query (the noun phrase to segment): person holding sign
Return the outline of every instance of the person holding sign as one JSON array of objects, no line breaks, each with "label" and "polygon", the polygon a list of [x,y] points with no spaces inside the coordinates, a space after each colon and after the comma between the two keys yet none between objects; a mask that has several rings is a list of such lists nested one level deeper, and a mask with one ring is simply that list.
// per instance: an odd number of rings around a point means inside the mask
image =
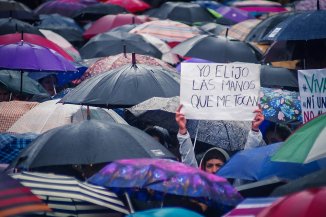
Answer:
[{"label": "person holding sign", "polygon": [[[187,130],[186,125],[187,121],[185,115],[181,113],[182,105],[180,105],[176,112],[176,121],[179,127],[179,131],[177,136],[180,146],[179,150],[181,155],[182,162],[186,164],[195,167],[199,167],[196,160],[192,142],[189,134]],[[217,148],[210,148],[204,155],[200,163],[199,168],[207,172],[215,174],[226,162],[229,158],[228,154],[223,149]],[[254,111],[256,114],[252,123],[252,128],[249,132],[246,143],[244,148],[246,149],[253,148],[258,146],[262,143],[263,139],[262,135],[259,129],[260,124],[264,121],[264,117],[260,108]]]}]

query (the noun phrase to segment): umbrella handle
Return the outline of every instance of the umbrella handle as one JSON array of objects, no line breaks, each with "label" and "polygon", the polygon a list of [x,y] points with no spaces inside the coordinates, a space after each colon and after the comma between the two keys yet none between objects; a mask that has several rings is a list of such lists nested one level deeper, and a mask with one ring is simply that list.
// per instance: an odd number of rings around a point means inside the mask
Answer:
[{"label": "umbrella handle", "polygon": [[124,194],[126,198],[130,211],[130,213],[135,213],[134,209],[131,202],[130,198],[127,192],[124,192]]}]

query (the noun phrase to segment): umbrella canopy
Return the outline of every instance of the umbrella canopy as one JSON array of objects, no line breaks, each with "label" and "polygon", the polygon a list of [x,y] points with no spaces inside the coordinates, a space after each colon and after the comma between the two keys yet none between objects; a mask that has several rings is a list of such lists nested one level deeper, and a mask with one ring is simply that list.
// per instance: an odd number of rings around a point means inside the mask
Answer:
[{"label": "umbrella canopy", "polygon": [[326,11],[322,10],[318,10],[316,11],[310,11],[298,13],[291,16],[281,22],[272,29],[263,39],[264,40],[280,41],[281,40],[306,40],[321,39],[326,38]]},{"label": "umbrella canopy", "polygon": [[[132,62],[132,54],[128,53],[126,54],[120,54],[99,59],[95,63],[91,65],[83,75],[78,82],[79,83],[82,81],[92,77],[103,73],[113,69],[121,67]],[[173,71],[174,69],[168,64],[164,62],[163,61],[153,57],[142,55],[136,55],[136,63],[139,64],[143,64],[153,66],[158,66]]]},{"label": "umbrella canopy", "polygon": [[37,14],[52,14],[57,13],[67,17],[72,17],[76,11],[87,7],[86,5],[78,2],[76,2],[70,1],[72,2],[66,1],[47,1],[37,7],[34,11]]},{"label": "umbrella canopy", "polygon": [[243,1],[237,1],[232,4],[232,6],[239,8],[239,9],[251,12],[269,13],[274,12],[282,12],[287,11],[281,4],[281,3],[264,0],[247,0]]},{"label": "umbrella canopy", "polygon": [[12,165],[14,167],[28,169],[35,169],[47,166],[72,165],[86,165],[109,162],[119,159],[148,157],[153,158],[175,158],[167,149],[144,132],[133,127],[123,124],[119,124],[111,122],[104,122],[92,120],[87,120],[75,124],[62,126],[48,131],[41,135],[28,146],[18,157]]},{"label": "umbrella canopy", "polygon": [[204,217],[196,212],[181,208],[161,208],[159,209],[152,209],[138,212],[127,215],[126,217],[169,217],[173,216],[184,217]]},{"label": "umbrella canopy", "polygon": [[170,97],[179,95],[179,80],[170,73],[175,73],[162,68],[139,64],[128,64],[86,80],[65,96],[60,102],[76,104],[91,105],[101,107],[114,107],[118,108],[123,107],[129,107],[153,97]]},{"label": "umbrella canopy", "polygon": [[207,202],[212,201],[219,204],[231,207],[240,202],[242,198],[234,188],[223,178],[205,172],[198,169],[175,161],[163,159],[129,159],[115,161],[105,167],[95,175],[88,179],[88,182],[108,188],[120,188],[124,189],[133,188],[145,188],[176,195],[179,195],[202,199]]},{"label": "umbrella canopy", "polygon": [[272,193],[273,196],[283,196],[287,194],[293,193],[305,190],[310,188],[321,187],[326,186],[326,179],[325,181],[326,173],[326,169],[323,169],[316,172],[307,175],[292,181],[286,184],[275,189]]},{"label": "umbrella canopy", "polygon": [[9,164],[17,157],[19,153],[31,143],[37,136],[36,134],[29,133],[23,134],[3,133],[1,133],[0,136],[0,164]]},{"label": "umbrella canopy", "polygon": [[286,89],[287,88],[298,89],[298,85],[297,70],[292,70],[285,68],[278,67],[274,67],[270,65],[262,65],[261,68],[261,72],[260,76],[261,86],[266,87],[281,87]]},{"label": "umbrella canopy", "polygon": [[222,31],[219,35],[221,36],[225,36],[227,35],[228,37],[236,39],[241,41],[245,41],[245,39],[251,30],[252,29],[261,22],[261,20],[255,19],[250,19],[243,21],[236,24],[232,26],[227,30]]},{"label": "umbrella canopy", "polygon": [[182,56],[199,58],[221,63],[233,62],[237,61],[244,62],[257,63],[260,58],[260,53],[255,49],[248,44],[237,40],[233,40],[223,37],[208,35],[199,35],[185,41],[181,43],[172,49],[172,52],[176,53]]},{"label": "umbrella canopy", "polygon": [[0,195],[1,193],[0,200],[0,215],[5,217],[8,216],[12,216],[28,214],[32,212],[48,212],[52,210],[45,204],[36,196],[31,192],[29,188],[25,187],[16,180],[4,173],[0,173]]},{"label": "umbrella canopy", "polygon": [[139,12],[146,10],[150,8],[150,5],[145,2],[141,0],[108,0],[107,3],[121,6],[122,7],[129,11],[130,13],[134,13]]},{"label": "umbrella canopy", "polygon": [[[115,193],[107,191],[106,189],[81,182],[72,177],[42,173],[23,172],[10,175],[23,185],[31,189],[31,191],[45,201],[55,214],[57,216],[61,215],[62,216],[72,215],[81,216],[85,215],[100,216],[110,216],[112,213],[117,212],[125,214],[129,214],[129,212],[122,202]],[[76,209],[76,214],[71,212]]]},{"label": "umbrella canopy", "polygon": [[322,114],[317,117],[306,123],[288,138],[282,147],[273,155],[272,159],[273,161],[290,162],[303,163],[307,163],[326,157],[326,151],[324,148],[324,143],[326,136],[326,127],[325,123],[326,119],[326,114]]},{"label": "umbrella canopy", "polygon": [[192,25],[193,23],[200,22],[213,22],[214,20],[214,16],[209,13],[206,9],[201,7],[199,4],[191,3],[187,3],[187,4],[180,2],[166,2],[159,8],[151,13],[150,12],[150,16],[159,18],[160,19],[168,19],[181,22]]},{"label": "umbrella canopy", "polygon": [[250,15],[247,11],[241,10],[237,8],[233,7],[225,6],[221,6],[214,10],[218,13],[223,16],[223,17],[231,20],[238,23],[244,21],[248,19],[250,19],[254,18],[254,17]]},{"label": "umbrella canopy", "polygon": [[0,0],[0,16],[1,18],[5,18],[12,17],[21,20],[32,21],[37,19],[37,16],[33,14],[33,13],[30,8],[27,7],[27,6],[20,2],[16,1],[6,1],[2,0],[1,2]]},{"label": "umbrella canopy", "polygon": [[194,27],[191,27],[187,25],[182,23],[169,20],[154,20],[156,21],[152,21],[144,23],[138,26],[130,31],[132,33],[138,33],[148,34],[156,37],[166,42],[181,42],[185,40],[193,37],[199,34],[199,30]]},{"label": "umbrella canopy", "polygon": [[106,33],[100,34],[94,37],[83,46],[80,50],[81,56],[85,59],[89,58],[102,57],[114,55],[122,53],[134,53],[152,56],[158,58],[162,58],[162,52],[160,51],[154,46],[146,41],[141,35],[123,32],[108,32]]},{"label": "umbrella canopy", "polygon": [[[57,105],[58,100],[52,100],[41,103],[26,113],[13,124],[8,130],[8,132],[20,133],[24,133],[29,132],[40,134],[57,127],[69,124],[79,123],[80,122],[87,119],[87,108],[79,105],[63,105],[59,103]],[[89,108],[90,118],[93,120],[101,120],[109,122],[114,122],[123,124],[127,124],[121,117],[112,110],[103,110],[105,109],[91,107]]]},{"label": "umbrella canopy", "polygon": [[[21,89],[21,77],[17,71],[5,70],[0,70],[0,83],[2,84],[10,91],[19,93]],[[27,94],[49,96],[46,90],[37,82],[30,78],[25,74],[24,73],[23,78],[24,81],[22,87],[22,92],[20,93]]]},{"label": "umbrella canopy", "polygon": [[9,69],[21,70],[42,71],[76,71],[76,70],[72,63],[53,50],[33,44],[26,42],[22,41],[17,43],[4,45],[0,45],[0,56],[2,57],[0,61],[0,68]]},{"label": "umbrella canopy", "polygon": [[0,132],[6,132],[22,115],[33,108],[34,107],[40,103],[35,102],[15,101],[11,101],[9,102],[0,102]]},{"label": "umbrella canopy", "polygon": [[[318,9],[325,10],[326,8],[326,1],[324,0],[312,0],[314,1],[308,0],[301,0],[299,1],[295,1],[294,4],[294,9],[299,11],[304,10],[316,10]],[[318,6],[316,5],[319,4]],[[319,8],[318,7],[319,5]]]},{"label": "umbrella canopy", "polygon": [[[270,206],[266,208],[257,215],[257,217],[271,217],[286,216],[309,217],[309,216],[322,217],[326,211],[326,207],[324,202],[326,199],[326,187],[322,188],[318,188],[306,190],[283,197],[276,201]],[[297,205],[300,204],[300,206]]]},{"label": "umbrella canopy", "polygon": [[227,29],[227,26],[222,25],[217,23],[208,23],[206,24],[205,24],[199,27],[199,28],[203,33],[201,34],[207,34],[211,33],[215,35],[218,35],[223,31]]},{"label": "umbrella canopy", "polygon": [[30,43],[49,48],[57,52],[64,57],[69,60],[72,61],[74,60],[72,56],[71,56],[64,50],[58,45],[47,39],[38,35],[34,34],[26,33],[22,34],[18,33],[14,33],[12,34],[0,35],[0,44],[8,44],[20,42],[22,40],[23,40]]},{"label": "umbrella canopy", "polygon": [[74,13],[73,18],[76,20],[96,20],[106,15],[113,14],[118,14],[128,12],[122,7],[117,5],[111,4],[107,4],[99,3],[87,7],[77,11]]},{"label": "umbrella canopy", "polygon": [[43,36],[42,34],[37,28],[26,22],[21,21],[13,18],[4,18],[0,19],[0,35],[9,34],[19,32],[29,33],[36,34],[42,36]]},{"label": "umbrella canopy", "polygon": [[320,169],[320,165],[316,162],[306,165],[291,163],[287,163],[275,162],[271,161],[271,157],[277,150],[281,149],[284,144],[280,143],[270,145],[266,146],[252,149],[245,150],[237,153],[219,170],[217,174],[221,176],[226,178],[230,178],[250,180],[262,180],[276,176],[280,178],[289,179],[295,179]]},{"label": "umbrella canopy", "polygon": [[277,88],[267,88],[261,87],[260,94],[260,105],[265,119],[277,123],[288,124],[292,123],[302,124],[302,114],[301,103],[300,99],[299,92],[291,91],[286,90]]},{"label": "umbrella canopy", "polygon": [[128,24],[140,24],[145,22],[148,21],[148,17],[144,16],[138,16],[131,14],[120,14],[116,15],[108,15],[104,16],[92,23],[90,27],[83,33],[83,37],[87,39],[89,39],[101,33],[107,32],[116,27]]}]

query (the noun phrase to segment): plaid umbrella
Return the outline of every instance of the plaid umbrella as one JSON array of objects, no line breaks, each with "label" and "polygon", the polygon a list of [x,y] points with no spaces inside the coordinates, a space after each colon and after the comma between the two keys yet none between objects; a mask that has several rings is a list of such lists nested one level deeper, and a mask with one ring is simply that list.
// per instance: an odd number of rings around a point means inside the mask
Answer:
[{"label": "plaid umbrella", "polygon": [[10,163],[17,157],[21,150],[22,150],[30,144],[37,136],[38,135],[30,133],[22,134],[1,133],[0,136],[0,163],[3,164],[8,164]]},{"label": "plaid umbrella", "polygon": [[[250,20],[246,20],[234,25],[230,28],[228,30],[227,36],[241,41],[245,41],[245,39],[250,32],[255,26],[261,22],[261,20],[255,19],[248,19]],[[223,30],[219,35],[221,36],[225,36],[227,30]]]},{"label": "plaid umbrella", "polygon": [[21,185],[18,181],[13,179],[5,173],[0,173],[0,216],[5,217],[13,216],[30,213],[31,212],[43,211],[44,212],[51,211],[51,209],[46,205],[42,203],[40,199],[36,196],[27,188]]},{"label": "plaid umbrella", "polygon": [[15,101],[11,101],[9,102],[0,102],[0,132],[4,132],[12,126],[21,116],[34,107],[40,103],[34,102]]}]

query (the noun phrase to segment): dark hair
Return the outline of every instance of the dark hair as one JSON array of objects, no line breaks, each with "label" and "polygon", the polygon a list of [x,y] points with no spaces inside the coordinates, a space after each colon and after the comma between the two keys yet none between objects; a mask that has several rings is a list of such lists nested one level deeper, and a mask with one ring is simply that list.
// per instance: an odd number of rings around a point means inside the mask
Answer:
[{"label": "dark hair", "polygon": [[269,132],[274,132],[274,134],[277,134],[283,141],[287,139],[291,134],[292,132],[288,126],[279,124],[275,124],[270,126],[266,129],[266,135],[268,131]]},{"label": "dark hair", "polygon": [[202,170],[206,170],[205,169],[207,161],[211,160],[212,159],[218,159],[224,162],[225,163],[229,158],[228,154],[225,151],[218,148],[213,148],[209,150],[204,154],[204,155],[201,161],[201,165],[200,165]]},{"label": "dark hair", "polygon": [[163,145],[165,145],[165,142],[164,135],[161,131],[154,127],[149,127],[144,130],[147,134],[148,134],[153,137],[157,137],[159,138],[159,142]]}]

